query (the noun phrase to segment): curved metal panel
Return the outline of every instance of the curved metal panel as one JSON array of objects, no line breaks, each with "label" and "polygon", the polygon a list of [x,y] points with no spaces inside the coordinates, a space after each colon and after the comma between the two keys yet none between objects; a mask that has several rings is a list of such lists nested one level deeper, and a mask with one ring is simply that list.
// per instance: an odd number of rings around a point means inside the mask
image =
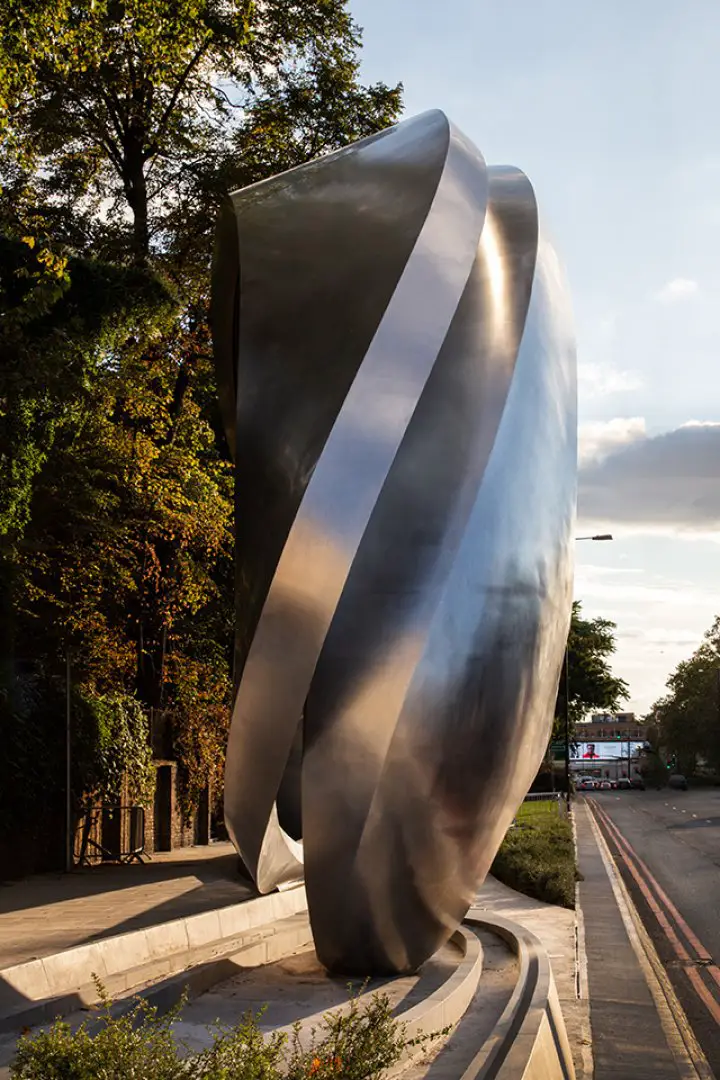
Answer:
[{"label": "curved metal panel", "polygon": [[[317,953],[331,969],[368,972],[413,970],[443,943],[461,920],[542,757],[550,724],[571,603],[571,552],[576,467],[574,353],[571,324],[554,253],[539,237],[534,194],[522,172],[487,168],[480,155],[440,113],[431,113],[232,197],[239,238],[239,259],[227,212],[221,222],[214,282],[215,337],[225,416],[235,379],[240,568],[239,681],[228,748],[225,820],[244,862],[263,892],[305,873]],[[275,805],[290,805],[297,830],[298,788],[302,787],[301,847],[283,830]],[[239,322],[227,296],[239,281]],[[238,334],[238,370],[234,375],[230,332]]]}]

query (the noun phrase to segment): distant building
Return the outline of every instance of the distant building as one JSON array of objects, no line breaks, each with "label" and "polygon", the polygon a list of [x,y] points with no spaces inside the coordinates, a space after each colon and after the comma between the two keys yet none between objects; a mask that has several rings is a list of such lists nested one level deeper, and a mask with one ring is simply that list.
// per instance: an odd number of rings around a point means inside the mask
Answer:
[{"label": "distant building", "polygon": [[577,739],[585,742],[621,739],[629,739],[639,741],[644,741],[646,737],[646,724],[637,718],[634,712],[619,712],[615,714],[592,714],[590,720],[582,722],[577,725]]},{"label": "distant building", "polygon": [[576,775],[581,774],[612,779],[636,775],[639,771],[641,749],[646,739],[646,726],[638,720],[633,712],[620,712],[613,714],[593,714],[589,720],[577,724],[574,743],[571,752],[570,769]]}]

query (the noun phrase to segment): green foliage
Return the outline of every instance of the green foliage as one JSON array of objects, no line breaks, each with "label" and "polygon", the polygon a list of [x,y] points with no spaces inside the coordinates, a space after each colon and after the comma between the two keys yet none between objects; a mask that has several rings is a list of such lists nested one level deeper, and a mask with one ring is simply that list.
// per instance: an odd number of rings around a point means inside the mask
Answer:
[{"label": "green foliage", "polygon": [[0,689],[0,821],[12,824],[12,829],[0,830],[0,879],[13,868],[21,875],[44,866],[54,869],[62,868],[65,770],[65,728],[64,724],[65,700],[63,680],[53,676],[49,662],[45,671],[35,673],[23,671],[6,687]]},{"label": "green foliage", "polygon": [[174,307],[172,296],[153,274],[74,258],[57,263],[46,273],[37,270],[33,245],[0,237],[0,478],[0,537],[16,538],[28,521],[35,477],[47,461],[60,427],[77,428],[88,405],[88,382],[108,354],[119,349],[140,323],[147,338],[157,334]]},{"label": "green foliage", "polygon": [[[581,613],[581,604],[575,600],[573,604],[571,625],[568,641],[569,701],[569,712],[571,740],[574,736],[575,726],[592,711],[612,712],[617,710],[621,702],[629,697],[628,687],[624,680],[613,676],[610,665],[610,658],[615,651],[615,634],[616,624],[604,618],[584,619]],[[565,680],[562,672],[558,690],[552,739],[561,739],[564,735],[564,712]]]},{"label": "green foliage", "polygon": [[55,237],[76,237],[80,228],[103,258],[129,258],[142,265],[152,257],[189,285],[188,268],[198,269],[198,243],[207,252],[214,207],[227,182],[248,182],[231,135],[250,131],[267,141],[251,114],[264,104],[298,128],[322,115],[314,144],[304,140],[306,157],[323,151],[333,139],[345,141],[383,125],[399,111],[399,92],[379,84],[366,91],[358,85],[355,55],[360,39],[343,0],[266,0],[261,4],[240,0],[91,0],[62,4],[58,21],[56,0],[0,0],[0,25],[12,7],[13,24],[27,15],[35,26],[39,7],[58,25],[57,36],[48,44],[20,33],[9,35],[5,57],[27,79],[28,92],[17,91],[11,117],[13,136],[6,179],[18,221],[37,216],[52,222]]},{"label": "green foliage", "polygon": [[208,782],[213,792],[218,793],[222,790],[224,757],[230,714],[230,674],[225,658],[219,655],[205,659],[198,659],[187,656],[172,656],[170,662],[170,672],[172,703],[171,709],[174,750],[180,769],[182,813],[187,821]]},{"label": "green foliage", "polygon": [[286,1074],[287,1080],[304,1080],[310,1076],[318,1080],[329,1080],[338,1076],[348,1080],[367,1080],[381,1075],[400,1060],[406,1047],[412,1044],[406,1040],[401,1024],[394,1019],[388,996],[376,993],[366,1003],[351,995],[349,1008],[325,1014],[320,1032],[312,1032],[309,1044],[301,1039],[299,1025],[295,1028]]},{"label": "green foliage", "polygon": [[135,698],[116,692],[98,696],[81,689],[75,696],[73,712],[73,736],[77,750],[73,756],[74,786],[78,808],[84,803],[88,808],[99,802],[111,803],[119,802],[125,788],[127,797],[133,805],[148,806],[153,796],[155,774],[150,743],[149,721],[146,713]]},{"label": "green foliage", "polygon": [[560,802],[554,799],[535,799],[522,802],[516,814],[515,821],[523,825],[530,824],[538,824],[544,818],[558,819],[562,811]]},{"label": "green foliage", "polygon": [[646,731],[646,744],[641,757],[640,770],[645,783],[649,786],[660,788],[666,786],[669,771],[665,752],[662,746],[662,737],[661,730],[652,713],[645,719],[649,721]]},{"label": "green foliage", "polygon": [[207,313],[215,210],[230,188],[256,181],[391,125],[401,110],[401,87],[360,84],[358,52],[361,37],[343,0],[40,0],[0,0],[0,236],[0,351],[0,710],[12,725],[18,680],[50,671],[36,686],[55,685],[68,644],[73,652],[73,682],[84,701],[122,694],[172,714],[186,813],[222,767],[229,709],[233,619],[233,479],[217,405]]},{"label": "green foliage", "polygon": [[648,718],[654,743],[668,756],[676,759],[677,771],[691,777],[702,762],[713,771],[720,772],[720,617],[717,617],[698,648],[688,660],[682,661],[667,680],[668,693],[653,705]]},{"label": "green foliage", "polygon": [[495,858],[491,871],[503,883],[535,899],[572,909],[575,905],[575,883],[578,877],[572,828],[568,820],[555,813],[539,814],[509,830]]},{"label": "green foliage", "polygon": [[352,996],[349,1007],[326,1014],[319,1029],[311,1032],[309,1043],[304,1041],[298,1024],[289,1042],[283,1032],[265,1036],[258,1024],[259,1016],[248,1012],[234,1027],[214,1026],[212,1045],[199,1054],[185,1055],[172,1036],[172,1025],[179,1016],[185,1001],[163,1016],[140,998],[126,1015],[115,1017],[101,984],[97,981],[104,1007],[93,1035],[88,1020],[73,1032],[69,1025],[58,1019],[49,1030],[21,1036],[10,1073],[15,1080],[97,1080],[100,1076],[113,1080],[240,1080],[325,1080],[340,1076],[349,1080],[375,1080],[401,1059],[405,1048],[428,1039],[406,1040],[402,1026],[393,1016],[387,996],[378,994],[365,1001]]},{"label": "green foliage", "polygon": [[287,1040],[284,1034],[274,1033],[265,1038],[258,1023],[263,1011],[256,1015],[251,1012],[246,1013],[235,1026],[217,1025],[213,1030],[213,1045],[192,1060],[184,1074],[195,1080],[270,1080],[275,1080],[284,1075],[284,1054]]},{"label": "green foliage", "polygon": [[97,1032],[91,1036],[88,1020],[73,1032],[69,1024],[58,1020],[46,1031],[21,1036],[11,1068],[11,1076],[20,1080],[97,1080],[102,1077],[112,1080],[174,1080],[188,1074],[182,1065],[172,1033],[172,1025],[183,1004],[163,1015],[140,998],[127,1014],[117,1017],[112,1014],[110,1003],[97,979],[104,1006]]}]

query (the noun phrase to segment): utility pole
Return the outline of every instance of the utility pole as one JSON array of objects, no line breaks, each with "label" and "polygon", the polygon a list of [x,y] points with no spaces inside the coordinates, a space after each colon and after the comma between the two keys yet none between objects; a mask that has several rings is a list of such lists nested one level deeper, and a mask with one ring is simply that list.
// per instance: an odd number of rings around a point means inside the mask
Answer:
[{"label": "utility pole", "polygon": [[565,769],[566,803],[568,811],[570,811],[571,796],[570,785],[570,731],[569,708],[569,648],[567,643],[566,645],[564,660],[564,725],[565,747]]},{"label": "utility pole", "polygon": [[[569,640],[565,650],[564,673],[564,716],[565,738],[565,775],[567,808],[569,813],[571,800],[570,785],[570,765],[569,761],[570,735],[569,704]],[[609,533],[604,533],[587,536],[575,537],[575,541],[613,541],[613,535]]]},{"label": "utility pole", "polygon": [[73,856],[74,840],[72,824],[71,769],[71,665],[70,648],[67,644],[66,649],[66,759],[65,792],[66,796],[65,815],[65,871],[70,872],[73,867],[74,860]]}]

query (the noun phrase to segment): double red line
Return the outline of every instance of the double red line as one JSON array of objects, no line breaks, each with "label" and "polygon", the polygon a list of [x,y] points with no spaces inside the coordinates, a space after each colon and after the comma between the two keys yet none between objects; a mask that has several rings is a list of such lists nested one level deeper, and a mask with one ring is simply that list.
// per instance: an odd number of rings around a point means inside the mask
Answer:
[{"label": "double red line", "polygon": [[720,1025],[720,993],[712,986],[708,986],[700,974],[701,969],[720,989],[720,970],[710,954],[689,926],[657,881],[646,864],[625,838],[607,814],[594,799],[588,797],[587,802],[614,842],[619,856],[623,861],[657,920],[695,991],[715,1021]]}]

